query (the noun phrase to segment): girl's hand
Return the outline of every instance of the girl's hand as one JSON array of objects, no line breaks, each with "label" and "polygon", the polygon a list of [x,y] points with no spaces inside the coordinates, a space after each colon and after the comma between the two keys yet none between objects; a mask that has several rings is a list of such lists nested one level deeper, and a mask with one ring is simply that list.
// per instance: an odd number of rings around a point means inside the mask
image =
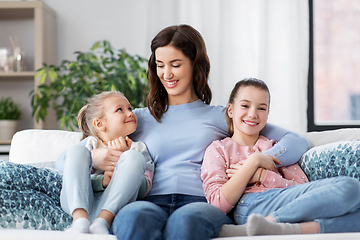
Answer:
[{"label": "girl's hand", "polygon": [[[258,181],[262,182],[264,180],[266,173],[267,170],[263,168],[258,168],[257,170],[249,181],[248,184],[253,184],[258,182]],[[260,175],[261,173],[261,177]]]},{"label": "girl's hand", "polygon": [[104,177],[102,181],[102,184],[103,188],[106,188],[109,184],[111,180],[113,173],[113,171],[105,171],[104,173]]},{"label": "girl's hand", "polygon": [[242,161],[241,163],[233,164],[231,164],[229,169],[226,170],[226,173],[229,178],[233,177],[236,173],[241,167],[243,163]]},{"label": "girl's hand", "polygon": [[[261,168],[264,168],[262,175],[262,179],[259,180],[262,181],[265,175],[267,169],[274,171],[275,171],[276,167],[275,162],[279,164],[281,164],[281,162],[275,157],[273,157],[269,155],[260,153],[261,152],[256,152],[250,156],[244,161],[250,160],[254,160],[252,161],[258,160],[259,162],[259,167],[254,174],[252,178],[253,179],[250,179],[249,183],[254,183],[258,181]],[[227,176],[230,178],[234,176],[239,169],[240,169],[244,162],[240,162],[240,163],[230,165],[230,168],[226,170]]]},{"label": "girl's hand", "polygon": [[123,152],[115,150],[108,148],[101,148],[97,149],[91,150],[92,164],[93,167],[100,170],[105,171],[114,171],[116,164],[120,157],[122,153]]},{"label": "girl's hand", "polygon": [[108,147],[112,149],[124,152],[125,151],[130,149],[132,142],[132,141],[127,135],[125,138],[121,137],[118,138],[108,142]]}]

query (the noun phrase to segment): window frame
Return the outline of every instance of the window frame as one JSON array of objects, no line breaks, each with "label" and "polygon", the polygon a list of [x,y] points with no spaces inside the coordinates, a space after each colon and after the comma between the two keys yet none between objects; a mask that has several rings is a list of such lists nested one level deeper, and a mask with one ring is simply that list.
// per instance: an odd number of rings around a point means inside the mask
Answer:
[{"label": "window frame", "polygon": [[310,132],[317,131],[334,130],[344,128],[360,128],[360,125],[353,124],[339,125],[319,125],[315,124],[315,120],[314,97],[314,42],[314,33],[313,20],[314,22],[313,13],[314,15],[313,2],[314,0],[309,0],[309,58],[308,81],[308,99],[307,118],[308,122],[307,131]]}]

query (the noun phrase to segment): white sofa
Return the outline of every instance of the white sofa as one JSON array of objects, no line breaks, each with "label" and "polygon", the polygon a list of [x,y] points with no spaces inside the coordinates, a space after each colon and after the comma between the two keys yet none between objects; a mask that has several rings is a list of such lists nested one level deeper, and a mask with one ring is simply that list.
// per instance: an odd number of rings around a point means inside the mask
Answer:
[{"label": "white sofa", "polygon": [[[24,130],[16,133],[13,137],[11,144],[9,160],[11,162],[36,166],[41,166],[54,168],[56,160],[61,153],[70,146],[80,141],[81,134],[77,132],[73,132],[58,130]],[[28,230],[21,229],[0,229],[0,239],[50,239],[54,240],[67,238],[68,240],[75,239],[79,240],[98,239],[107,239],[116,240],[115,236],[111,235],[105,236],[99,236],[87,234],[71,234],[60,231]],[[353,140],[360,140],[360,128],[356,129],[344,129],[331,131],[313,132],[303,134],[308,140],[312,148],[310,151],[315,149],[322,150],[330,147],[333,148],[338,144],[343,143],[349,143],[346,141],[353,141],[349,144],[360,143]],[[342,238],[347,239],[360,239],[360,233],[345,233],[341,234],[327,234],[301,235],[291,236],[292,239],[338,239]],[[290,236],[258,236],[251,239],[289,239]],[[234,237],[229,239],[243,239],[249,237]],[[308,153],[308,156],[314,155],[314,151]],[[311,170],[311,166],[307,165],[305,167]]]}]

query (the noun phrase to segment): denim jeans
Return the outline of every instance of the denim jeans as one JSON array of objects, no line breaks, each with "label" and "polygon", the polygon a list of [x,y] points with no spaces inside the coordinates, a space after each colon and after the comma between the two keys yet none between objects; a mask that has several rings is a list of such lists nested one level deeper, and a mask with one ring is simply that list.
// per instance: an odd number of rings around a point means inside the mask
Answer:
[{"label": "denim jeans", "polygon": [[117,163],[111,180],[106,189],[102,192],[93,192],[90,176],[92,162],[91,161],[90,151],[84,146],[80,145],[75,145],[68,149],[66,154],[64,166],[63,181],[63,185],[60,196],[61,206],[65,212],[71,215],[74,210],[80,208],[84,209],[88,212],[91,222],[103,210],[107,210],[111,212],[115,215],[123,206],[130,202],[135,201],[141,184],[146,167],[146,160],[142,154],[134,150],[129,150],[123,153]]},{"label": "denim jeans", "polygon": [[164,239],[178,240],[195,239],[209,239],[217,236],[220,229],[223,224],[233,224],[230,218],[217,208],[207,203],[205,198],[200,196],[194,196],[178,194],[152,196],[146,197],[146,201],[139,201],[131,203],[122,208],[116,216],[113,222],[111,232],[116,235],[118,239],[133,239],[140,240],[144,239],[148,240],[157,239],[157,240]]},{"label": "denim jeans", "polygon": [[234,217],[236,224],[245,224],[249,215],[253,213],[257,213],[266,216],[270,215],[278,222],[283,222],[298,223],[312,221],[317,221],[320,227],[319,232],[322,233],[348,232],[360,232],[360,225],[359,221],[360,217],[360,182],[356,179],[348,177],[336,177],[332,178],[319,180],[299,185],[292,186],[284,189],[270,189],[264,192],[258,193],[250,193],[244,194],[238,203],[234,211]]}]

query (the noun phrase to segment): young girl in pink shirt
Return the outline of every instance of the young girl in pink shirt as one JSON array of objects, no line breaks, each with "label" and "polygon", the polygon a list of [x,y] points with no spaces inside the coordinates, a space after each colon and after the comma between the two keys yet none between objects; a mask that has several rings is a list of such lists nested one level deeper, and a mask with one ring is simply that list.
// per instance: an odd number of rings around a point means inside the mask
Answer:
[{"label": "young girl in pink shirt", "polygon": [[[240,225],[224,225],[219,233],[219,237],[247,235],[288,234],[359,231],[360,226],[349,224],[350,226],[344,226],[347,221],[340,215],[349,214],[348,219],[354,211],[360,216],[359,206],[360,202],[360,196],[354,193],[355,199],[351,196],[353,190],[360,194],[360,181],[347,177],[340,177],[315,181],[310,183],[298,164],[277,168],[275,163],[282,164],[275,156],[261,154],[277,143],[259,134],[266,124],[269,115],[270,93],[268,88],[264,82],[258,79],[250,78],[238,82],[231,93],[226,114],[229,137],[222,140],[214,141],[205,151],[201,173],[205,195],[209,203],[217,207],[225,213],[229,213],[232,209],[235,223]],[[340,209],[332,207],[341,205]],[[338,221],[342,218],[342,222]]]}]

